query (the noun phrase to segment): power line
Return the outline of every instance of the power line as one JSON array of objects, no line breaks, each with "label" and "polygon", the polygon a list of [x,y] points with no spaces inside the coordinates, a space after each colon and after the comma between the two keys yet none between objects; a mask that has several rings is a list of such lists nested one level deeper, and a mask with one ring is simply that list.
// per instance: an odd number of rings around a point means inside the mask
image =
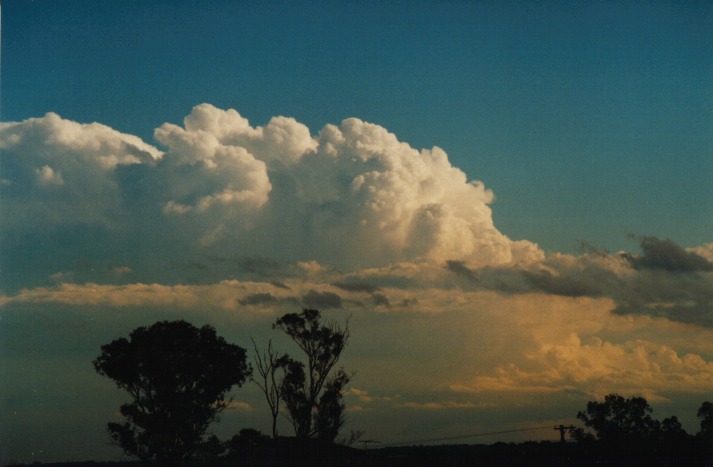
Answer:
[{"label": "power line", "polygon": [[472,434],[448,437],[424,439],[392,443],[386,443],[385,446],[392,446],[411,445],[443,441],[448,441],[471,438],[474,437],[487,436],[512,433],[519,432],[532,431],[544,429],[552,429],[552,425],[545,426],[526,428],[509,430],[489,432],[474,433]]}]

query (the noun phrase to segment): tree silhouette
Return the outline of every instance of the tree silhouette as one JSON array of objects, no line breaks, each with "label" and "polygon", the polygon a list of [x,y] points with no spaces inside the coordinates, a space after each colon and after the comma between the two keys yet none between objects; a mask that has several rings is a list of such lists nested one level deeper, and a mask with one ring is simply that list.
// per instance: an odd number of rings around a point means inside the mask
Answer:
[{"label": "tree silhouette", "polygon": [[265,448],[270,447],[268,443],[269,437],[254,429],[248,428],[240,430],[239,434],[235,435],[229,440],[225,444],[228,450],[227,461],[239,461],[239,465],[263,465],[257,461],[264,453]]},{"label": "tree silhouette", "polygon": [[277,424],[280,408],[288,381],[286,377],[292,366],[301,364],[291,359],[287,354],[280,355],[272,348],[272,341],[269,341],[267,350],[263,352],[260,351],[255,341],[252,340],[255,353],[254,363],[257,374],[250,379],[260,388],[264,395],[268,404],[270,410],[272,421],[272,437],[277,439],[278,435]]},{"label": "tree silhouette", "polygon": [[588,402],[586,412],[580,411],[576,417],[583,421],[586,427],[593,429],[596,434],[596,440],[592,433],[579,428],[573,432],[573,436],[584,450],[588,459],[598,459],[596,463],[611,465],[681,466],[686,465],[710,465],[710,460],[713,455],[713,404],[704,401],[697,414],[701,421],[701,429],[697,436],[688,435],[677,416],[672,416],[659,421],[650,416],[653,410],[645,399],[641,397],[624,398],[616,394],[608,394],[603,402]]},{"label": "tree silhouette", "polygon": [[333,441],[343,423],[343,415],[342,390],[351,378],[341,369],[330,377],[330,373],[339,360],[349,338],[348,321],[343,330],[337,323],[323,321],[319,311],[314,309],[305,309],[300,313],[289,313],[275,321],[273,327],[286,333],[306,355],[306,364],[291,359],[286,363],[282,398],[287,408],[288,418],[292,424],[297,437],[305,438],[317,436],[324,440]]},{"label": "tree silhouette", "polygon": [[318,408],[315,418],[315,428],[319,439],[323,441],[334,442],[340,429],[344,425],[345,419],[344,415],[345,405],[342,400],[344,388],[351,378],[344,371],[340,369],[327,382],[323,393],[319,399]]},{"label": "tree silhouette", "polygon": [[282,398],[287,410],[287,417],[293,427],[296,436],[300,438],[310,437],[312,434],[312,409],[315,405],[310,403],[305,383],[306,379],[303,363],[295,360],[290,359],[286,368],[286,373],[284,377],[284,390]]},{"label": "tree silhouette", "polygon": [[699,441],[702,451],[709,460],[713,457],[713,403],[705,400],[697,412],[697,416],[700,420],[700,429],[698,435]]},{"label": "tree silhouette", "polygon": [[214,328],[206,325],[199,329],[184,321],[160,321],[149,327],[140,327],[131,332],[129,339],[121,338],[101,347],[101,355],[93,362],[96,372],[113,380],[119,388],[128,392],[133,401],[120,407],[120,412],[127,422],[123,424],[109,422],[108,429],[112,443],[122,447],[126,453],[144,460],[153,460],[162,465],[174,465],[192,456],[205,444],[204,437],[207,427],[227,405],[224,395],[234,385],[241,386],[252,370],[246,361],[246,350],[217,336]]},{"label": "tree silhouette", "polygon": [[683,428],[681,423],[677,416],[674,416],[663,419],[660,426],[662,438],[666,440],[667,439],[672,439],[674,440],[688,436],[686,432]]},{"label": "tree silhouette", "polygon": [[586,413],[581,411],[577,414],[577,418],[583,421],[586,426],[595,430],[597,438],[605,442],[619,443],[624,442],[635,442],[650,439],[660,431],[660,423],[651,417],[652,409],[643,397],[634,397],[627,399],[617,394],[608,394],[603,402],[591,401],[587,403]]},{"label": "tree silhouette", "polygon": [[700,428],[699,435],[710,440],[713,435],[713,403],[705,400],[697,412],[697,416],[700,420]]}]

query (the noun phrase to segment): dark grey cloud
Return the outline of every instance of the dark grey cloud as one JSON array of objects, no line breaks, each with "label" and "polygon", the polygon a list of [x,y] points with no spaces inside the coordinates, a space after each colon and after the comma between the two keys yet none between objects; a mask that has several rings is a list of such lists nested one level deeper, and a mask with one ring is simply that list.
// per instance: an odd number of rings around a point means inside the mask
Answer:
[{"label": "dark grey cloud", "polygon": [[638,269],[660,269],[672,272],[684,272],[713,271],[713,263],[695,253],[687,251],[669,239],[661,239],[651,236],[640,237],[640,245],[643,255],[634,255],[626,253],[621,255],[633,266]]},{"label": "dark grey cloud", "polygon": [[623,315],[645,315],[664,318],[684,323],[713,328],[713,303],[707,304],[680,304],[671,306],[639,305],[630,305],[624,304],[616,307],[613,311],[614,314]]},{"label": "dark grey cloud", "polygon": [[323,309],[334,308],[342,308],[343,304],[342,298],[337,294],[330,292],[321,292],[311,289],[302,296],[303,305],[309,308]]},{"label": "dark grey cloud", "polygon": [[467,267],[464,262],[455,260],[447,260],[446,263],[446,269],[460,276],[473,280],[477,278],[475,271]]},{"label": "dark grey cloud", "polygon": [[332,283],[332,285],[348,292],[362,292],[371,295],[372,303],[375,306],[381,306],[390,307],[391,304],[386,295],[381,292],[381,288],[368,282],[356,281],[338,281]]},{"label": "dark grey cloud", "polygon": [[382,306],[389,307],[392,305],[391,304],[387,296],[383,294],[379,293],[373,293],[372,296],[373,304],[376,306]]},{"label": "dark grey cloud", "polygon": [[527,279],[528,283],[532,285],[533,289],[543,292],[556,295],[572,297],[579,297],[584,296],[597,297],[606,293],[603,289],[605,284],[594,280],[585,273],[578,275],[556,275],[547,270],[538,270],[536,271],[522,271],[523,276]]},{"label": "dark grey cloud", "polygon": [[649,236],[640,238],[641,254],[622,253],[615,255],[589,248],[587,252],[579,256],[553,255],[541,262],[527,267],[491,267],[471,269],[462,261],[447,261],[445,268],[465,281],[462,287],[485,290],[494,290],[506,294],[518,294],[536,292],[571,297],[609,297],[615,301],[614,312],[618,314],[642,314],[709,327],[713,326],[713,264],[700,255],[690,252],[668,239],[664,240]]},{"label": "dark grey cloud", "polygon": [[238,301],[242,305],[255,305],[272,304],[281,300],[269,293],[258,293],[254,294],[251,294]]},{"label": "dark grey cloud", "polygon": [[362,282],[343,282],[339,281],[337,282],[333,282],[332,285],[346,291],[353,292],[365,292],[371,294],[377,292],[381,289],[373,284]]}]

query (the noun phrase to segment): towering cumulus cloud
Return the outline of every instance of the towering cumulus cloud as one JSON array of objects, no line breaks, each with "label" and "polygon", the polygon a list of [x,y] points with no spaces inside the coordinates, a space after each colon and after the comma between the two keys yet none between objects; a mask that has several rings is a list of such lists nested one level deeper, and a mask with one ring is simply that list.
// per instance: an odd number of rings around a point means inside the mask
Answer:
[{"label": "towering cumulus cloud", "polygon": [[[306,156],[295,181],[310,223],[325,233],[330,241],[335,240],[334,248],[347,248],[351,255],[360,256],[370,263],[385,259],[392,261],[423,257],[440,260],[459,258],[482,265],[518,262],[537,254],[537,249],[533,244],[512,242],[494,227],[489,205],[494,195],[479,182],[468,182],[464,173],[450,164],[444,151],[436,147],[418,152],[381,127],[354,119],[347,119],[339,126],[328,125],[319,134],[317,151]],[[340,247],[340,239],[346,240]]]},{"label": "towering cumulus cloud", "polygon": [[161,156],[161,152],[135,136],[123,134],[101,124],[81,124],[63,119],[52,112],[41,118],[34,118],[18,123],[0,123],[0,149],[2,153],[2,174],[3,228],[31,229],[41,226],[61,224],[97,223],[108,225],[113,223],[121,212],[122,187],[116,177],[117,168],[137,164],[153,165]]},{"label": "towering cumulus cloud", "polygon": [[[347,118],[339,125],[327,125],[313,138],[308,128],[291,118],[275,117],[266,125],[254,127],[235,110],[222,110],[204,103],[195,107],[180,126],[167,123],[154,131],[162,150],[99,124],[84,125],[62,119],[55,114],[18,123],[3,124],[0,130],[0,143],[4,152],[4,194],[16,219],[26,218],[25,227],[38,217],[49,223],[103,224],[110,229],[113,221],[124,220],[124,230],[142,237],[142,242],[160,242],[164,249],[176,244],[178,258],[188,252],[254,257],[274,257],[287,261],[313,260],[343,268],[374,266],[411,260],[457,260],[473,266],[515,264],[542,257],[536,244],[511,241],[494,227],[490,207],[494,195],[479,182],[468,181],[464,172],[452,166],[440,148],[417,151],[380,126]],[[26,208],[14,208],[14,201]]]}]

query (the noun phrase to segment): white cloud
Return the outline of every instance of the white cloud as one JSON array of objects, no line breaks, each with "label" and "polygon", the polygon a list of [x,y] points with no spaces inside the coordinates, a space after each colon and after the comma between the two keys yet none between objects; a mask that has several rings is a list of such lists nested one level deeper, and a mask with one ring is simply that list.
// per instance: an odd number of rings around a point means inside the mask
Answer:
[{"label": "white cloud", "polygon": [[[178,214],[200,213],[215,207],[213,222],[202,218],[210,238],[224,246],[230,243],[243,242],[259,255],[274,251],[276,242],[288,258],[295,260],[317,260],[344,267],[380,264],[412,258],[440,259],[453,257],[477,264],[500,264],[541,258],[540,249],[528,242],[512,242],[494,227],[489,205],[494,195],[479,182],[468,182],[464,173],[451,165],[445,153],[439,149],[417,151],[381,127],[354,119],[344,120],[339,126],[327,125],[314,140],[305,126],[290,118],[275,117],[264,127],[253,127],[234,110],[224,111],[203,103],[184,120],[185,129],[168,123],[156,130],[156,138],[168,148],[165,165],[175,164],[180,175],[171,185],[173,191],[164,207],[164,212]],[[249,205],[257,209],[251,212],[229,210],[235,204]],[[235,164],[231,169],[225,165],[228,160]]]},{"label": "white cloud", "polygon": [[[287,117],[274,117],[265,126],[253,126],[235,110],[223,110],[201,103],[184,119],[183,126],[167,123],[155,130],[155,138],[165,149],[165,153],[131,135],[123,134],[97,123],[87,125],[65,120],[54,114],[0,126],[0,142],[7,185],[2,187],[13,222],[30,229],[31,219],[41,219],[46,225],[100,225],[138,237],[154,251],[176,245],[173,255],[182,256],[193,253],[227,254],[248,251],[255,256],[275,256],[292,261],[313,261],[342,268],[380,266],[400,261],[457,259],[473,266],[513,264],[542,259],[542,253],[536,245],[526,241],[513,242],[495,228],[489,205],[495,197],[480,181],[469,181],[440,148],[417,151],[380,126],[352,118],[337,125],[327,125],[314,138],[303,124]],[[31,179],[48,189],[30,190]]]},{"label": "white cloud", "polygon": [[233,311],[240,309],[251,309],[240,304],[240,300],[248,296],[260,293],[269,293],[279,298],[291,298],[290,291],[269,283],[242,282],[234,280],[225,280],[215,284],[205,285],[179,285],[145,284],[138,283],[122,285],[88,283],[82,284],[63,282],[54,287],[48,288],[42,287],[23,290],[11,298],[6,298],[5,303],[55,303],[79,306],[99,306],[122,307],[141,306],[158,307],[169,306],[184,310],[197,309],[204,307]]},{"label": "white cloud", "polygon": [[164,206],[164,213],[186,214],[191,212],[204,213],[213,208],[217,209],[219,214],[230,213],[234,208],[238,208],[238,214],[243,214],[244,209],[257,209],[267,202],[271,187],[265,163],[256,159],[245,147],[223,144],[219,138],[232,130],[239,133],[243,130],[250,131],[250,126],[235,112],[225,112],[226,117],[221,119],[213,115],[222,112],[212,107],[198,106],[186,120],[186,129],[170,124],[165,124],[154,132],[157,140],[169,148],[160,168],[163,177],[168,177],[167,192],[163,195],[169,199]]},{"label": "white cloud", "polygon": [[319,134],[319,147],[314,154],[307,155],[294,171],[297,196],[302,202],[311,225],[320,232],[329,249],[346,251],[352,257],[359,258],[361,266],[421,258],[436,260],[455,258],[466,260],[478,265],[507,263],[541,256],[536,246],[528,243],[529,248],[514,244],[494,227],[489,204],[493,199],[492,193],[479,182],[468,182],[464,173],[451,165],[444,151],[438,148],[419,151],[402,142],[382,127],[355,119],[346,119],[339,126],[328,125]]},{"label": "white cloud", "polygon": [[40,168],[35,169],[35,174],[37,175],[37,179],[40,185],[50,186],[53,185],[63,185],[64,181],[62,177],[61,172],[56,171],[49,166],[45,165]]},{"label": "white cloud", "polygon": [[42,117],[30,119],[19,123],[0,123],[0,147],[2,151],[3,176],[6,181],[3,185],[4,228],[17,228],[32,229],[40,225],[88,223],[113,224],[120,212],[122,193],[115,175],[116,167],[145,163],[152,163],[161,158],[162,153],[135,136],[121,133],[99,123],[81,124],[63,119],[51,112]]},{"label": "white cloud", "polygon": [[713,262],[713,243],[708,243],[701,246],[694,248],[688,249],[688,251],[696,254],[706,259],[710,262]]}]

